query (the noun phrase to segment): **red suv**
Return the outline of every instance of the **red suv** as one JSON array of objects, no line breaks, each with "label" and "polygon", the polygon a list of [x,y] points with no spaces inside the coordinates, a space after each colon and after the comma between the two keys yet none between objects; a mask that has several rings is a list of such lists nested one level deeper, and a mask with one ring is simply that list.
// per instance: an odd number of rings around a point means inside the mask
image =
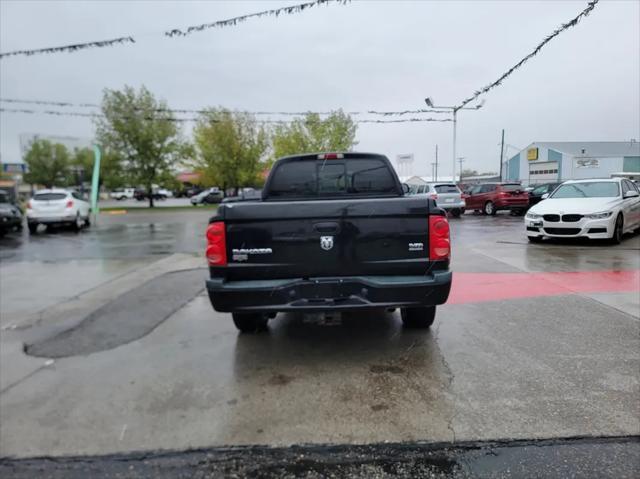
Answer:
[{"label": "red suv", "polygon": [[519,183],[486,183],[473,186],[467,193],[466,202],[466,210],[482,211],[486,215],[494,215],[500,210],[510,210],[519,214],[524,214],[528,206],[529,200],[529,195]]}]

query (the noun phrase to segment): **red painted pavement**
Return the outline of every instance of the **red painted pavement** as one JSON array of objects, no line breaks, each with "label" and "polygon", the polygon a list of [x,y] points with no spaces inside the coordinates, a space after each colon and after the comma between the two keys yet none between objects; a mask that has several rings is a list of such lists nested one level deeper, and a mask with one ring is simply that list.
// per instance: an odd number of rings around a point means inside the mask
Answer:
[{"label": "red painted pavement", "polygon": [[454,272],[452,288],[447,304],[456,304],[491,301],[520,298],[565,295],[577,293],[616,292],[637,292],[640,296],[640,270],[625,270],[621,271],[540,272],[530,273],[472,273]]}]

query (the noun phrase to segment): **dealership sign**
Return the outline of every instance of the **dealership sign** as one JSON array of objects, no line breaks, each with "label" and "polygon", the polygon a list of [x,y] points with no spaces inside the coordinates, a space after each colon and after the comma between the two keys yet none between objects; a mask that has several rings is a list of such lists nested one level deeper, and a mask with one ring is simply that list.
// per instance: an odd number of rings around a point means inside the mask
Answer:
[{"label": "dealership sign", "polygon": [[530,161],[534,161],[538,160],[538,149],[537,147],[535,148],[529,148],[527,151],[527,160]]},{"label": "dealership sign", "polygon": [[576,159],[576,168],[599,168],[599,160],[595,158],[578,158],[580,159]]},{"label": "dealership sign", "polygon": [[22,174],[26,172],[26,164],[22,163],[3,163],[2,166],[2,171],[5,173]]}]

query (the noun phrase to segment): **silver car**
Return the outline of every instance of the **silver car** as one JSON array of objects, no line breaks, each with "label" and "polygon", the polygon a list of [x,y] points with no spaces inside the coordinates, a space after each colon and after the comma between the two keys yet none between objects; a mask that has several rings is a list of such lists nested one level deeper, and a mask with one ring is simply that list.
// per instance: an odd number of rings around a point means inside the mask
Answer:
[{"label": "silver car", "polygon": [[454,183],[448,182],[431,182],[423,185],[410,185],[410,193],[420,195],[426,195],[435,200],[438,207],[450,213],[455,217],[459,217],[465,210],[466,205],[459,188]]}]

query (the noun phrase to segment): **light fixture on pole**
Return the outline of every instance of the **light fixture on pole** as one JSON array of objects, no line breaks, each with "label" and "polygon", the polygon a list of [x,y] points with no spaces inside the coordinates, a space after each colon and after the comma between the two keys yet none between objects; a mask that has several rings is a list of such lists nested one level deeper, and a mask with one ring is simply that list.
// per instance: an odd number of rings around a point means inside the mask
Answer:
[{"label": "light fixture on pole", "polygon": [[[464,162],[465,158],[466,157],[458,157],[457,160],[459,162],[460,166],[460,183],[462,180],[462,163]],[[455,174],[453,180],[455,183]]]},{"label": "light fixture on pole", "polygon": [[452,170],[452,178],[455,182],[456,158],[456,144],[457,122],[457,112],[460,110],[477,110],[481,108],[485,103],[484,99],[479,103],[473,107],[453,106],[438,106],[434,105],[432,97],[428,97],[424,99],[426,104],[429,108],[445,110],[451,110],[453,115],[453,152],[452,159],[453,157]]}]

